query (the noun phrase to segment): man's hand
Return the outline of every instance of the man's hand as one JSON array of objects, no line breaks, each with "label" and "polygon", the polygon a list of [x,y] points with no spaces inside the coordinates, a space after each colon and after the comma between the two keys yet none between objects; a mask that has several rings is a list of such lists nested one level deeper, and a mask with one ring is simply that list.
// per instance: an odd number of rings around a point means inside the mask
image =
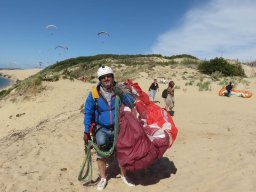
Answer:
[{"label": "man's hand", "polygon": [[87,145],[88,143],[88,141],[91,140],[91,137],[89,133],[84,132],[84,140]]}]

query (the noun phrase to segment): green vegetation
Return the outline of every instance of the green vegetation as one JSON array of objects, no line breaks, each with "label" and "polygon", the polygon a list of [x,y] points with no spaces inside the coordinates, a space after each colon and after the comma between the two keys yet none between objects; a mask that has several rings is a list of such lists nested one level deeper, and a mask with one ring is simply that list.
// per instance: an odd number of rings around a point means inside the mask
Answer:
[{"label": "green vegetation", "polygon": [[163,58],[170,59],[182,58],[186,58],[198,60],[199,59],[195,57],[187,54],[179,54],[181,55],[177,55],[169,56],[170,57],[166,56]]},{"label": "green vegetation", "polygon": [[[22,81],[17,82],[16,85],[9,89],[0,92],[0,99],[4,98],[7,95],[14,89],[17,94],[26,96],[39,93],[45,89],[42,82],[47,81],[53,82],[62,79],[66,79],[73,81],[76,79],[86,79],[87,82],[95,83],[98,81],[95,74],[100,65],[107,65],[117,69],[115,73],[115,77],[118,82],[121,82],[127,79],[133,79],[138,77],[140,72],[146,72],[151,77],[156,75],[155,66],[168,66],[170,70],[174,70],[177,66],[184,66],[187,68],[199,69],[201,72],[211,76],[212,80],[217,81],[223,76],[238,76],[245,77],[244,72],[240,64],[230,64],[222,58],[217,58],[207,61],[202,62],[195,57],[187,54],[168,56],[163,56],[159,54],[140,55],[142,54],[134,55],[126,55],[104,54],[91,56],[82,56],[80,57],[67,59],[49,66],[38,73]],[[187,71],[183,71],[182,80],[189,80],[184,86],[189,86],[195,84],[195,76],[189,76]],[[203,82],[204,76],[200,76],[199,90],[210,90],[210,83]],[[172,77],[177,77],[177,71],[172,71]],[[176,85],[176,89],[180,89],[180,87]]]},{"label": "green vegetation", "polygon": [[[194,57],[189,55],[177,55],[169,58],[163,56],[159,54],[141,55],[140,54],[136,55],[123,55],[103,54],[100,55],[91,56],[83,57],[71,58],[57,63],[46,68],[39,73],[43,81],[55,81],[60,78],[67,79],[78,79],[83,76],[87,76],[86,77],[88,81],[92,81],[96,78],[94,74],[95,74],[99,66],[103,64],[116,67],[120,69],[120,68],[125,67],[127,72],[129,67],[143,66],[146,72],[147,71],[153,70],[156,65],[169,66],[173,66],[179,64],[173,60],[176,58],[181,58],[185,56],[187,57],[186,63],[190,62],[191,64],[196,63],[192,60],[198,59]],[[121,77],[119,74],[121,80],[127,77],[125,76]]]},{"label": "green vegetation", "polygon": [[211,82],[209,81],[201,81],[196,85],[199,87],[199,91],[210,91],[211,89]]},{"label": "green vegetation", "polygon": [[216,71],[212,73],[211,76],[212,80],[216,81],[220,80],[221,76],[222,78],[223,76],[222,72],[218,71]]},{"label": "green vegetation", "polygon": [[194,80],[190,80],[190,81],[185,83],[185,86],[193,86],[194,82]]},{"label": "green vegetation", "polygon": [[35,94],[39,93],[45,89],[45,88],[42,84],[43,78],[39,75],[38,74],[31,76],[32,77],[26,79],[22,81],[18,84],[17,83],[17,88],[16,90],[19,95],[23,95],[24,93],[29,94]]},{"label": "green vegetation", "polygon": [[234,85],[234,87],[237,87],[238,84],[242,84],[248,86],[250,85],[250,82],[240,77],[236,77],[232,78],[228,77],[224,77],[223,80],[222,78],[218,84],[223,87],[224,87],[230,82],[232,82]]},{"label": "green vegetation", "polygon": [[14,88],[10,88],[5,90],[0,91],[0,100],[9,94]]},{"label": "green vegetation", "polygon": [[203,73],[210,75],[218,71],[219,73],[220,71],[223,75],[224,76],[240,76],[245,77],[245,73],[242,67],[239,63],[234,64],[230,64],[223,58],[222,57],[218,58],[217,57],[214,59],[209,60],[211,61],[205,61],[200,64],[199,63],[198,69]]},{"label": "green vegetation", "polygon": [[199,63],[200,62],[196,59],[187,58],[183,59],[182,64],[187,65],[198,65]]}]

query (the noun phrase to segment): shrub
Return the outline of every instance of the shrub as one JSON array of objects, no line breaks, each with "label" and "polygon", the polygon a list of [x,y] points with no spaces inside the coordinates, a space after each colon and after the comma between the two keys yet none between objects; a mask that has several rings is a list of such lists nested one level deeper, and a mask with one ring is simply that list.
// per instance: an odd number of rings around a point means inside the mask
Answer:
[{"label": "shrub", "polygon": [[250,82],[246,80],[242,79],[240,83],[245,84],[247,86],[251,85],[250,84]]},{"label": "shrub", "polygon": [[200,64],[199,63],[198,69],[203,73],[210,75],[215,72],[217,71],[221,72],[224,76],[245,76],[245,73],[240,64],[230,64],[223,58],[222,57],[218,58],[217,57],[214,59],[209,60],[211,61],[205,61]]},{"label": "shrub", "polygon": [[21,81],[20,85],[17,88],[17,93],[20,95],[26,94],[30,94],[34,95],[38,93],[39,93],[45,89],[45,88],[42,84],[43,79],[42,78],[40,75],[35,75],[30,78],[24,79],[26,80]]},{"label": "shrub", "polygon": [[14,88],[10,88],[8,89],[7,89],[0,91],[0,100],[9,94],[13,89]]},{"label": "shrub", "polygon": [[222,76],[223,78],[223,76],[222,72],[218,71],[216,71],[212,73],[211,76],[212,80],[218,81]]},{"label": "shrub", "polygon": [[195,65],[199,64],[199,61],[197,59],[185,58],[184,58],[181,63],[185,65]]},{"label": "shrub", "polygon": [[193,80],[190,81],[185,83],[185,86],[192,86],[194,82]]},{"label": "shrub", "polygon": [[196,85],[199,87],[199,91],[210,91],[211,89],[211,85],[210,81],[207,81],[203,82],[205,81],[201,81]]},{"label": "shrub", "polygon": [[166,56],[163,58],[171,59],[182,58],[186,57],[185,58],[195,59],[193,60],[197,60],[199,59],[191,55],[187,54],[179,54],[181,55],[177,55],[169,56],[170,57]]},{"label": "shrub", "polygon": [[232,80],[230,79],[225,78],[223,79],[219,82],[219,86],[220,84],[223,88],[224,87]]},{"label": "shrub", "polygon": [[153,69],[155,66],[155,64],[149,64],[147,69],[149,70],[153,70]]}]

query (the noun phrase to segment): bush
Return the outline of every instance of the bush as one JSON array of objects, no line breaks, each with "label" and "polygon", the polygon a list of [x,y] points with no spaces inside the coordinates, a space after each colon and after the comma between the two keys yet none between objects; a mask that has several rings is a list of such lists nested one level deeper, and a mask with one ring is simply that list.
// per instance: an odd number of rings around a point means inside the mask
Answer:
[{"label": "bush", "polygon": [[185,83],[185,86],[192,86],[194,82],[193,80],[190,81]]},{"label": "bush", "polygon": [[185,65],[195,65],[199,64],[199,61],[195,59],[188,58],[184,58],[181,63]]},{"label": "bush", "polygon": [[197,60],[199,59],[191,55],[187,54],[181,54],[179,55],[174,55],[169,57],[167,56],[163,57],[169,59],[183,58],[188,58]]},{"label": "bush", "polygon": [[38,93],[39,93],[45,89],[45,88],[42,84],[43,78],[39,75],[35,75],[22,81],[21,82],[17,88],[17,93],[20,95],[27,94],[25,95],[31,94],[29,95],[34,95]]},{"label": "bush", "polygon": [[216,72],[216,71],[220,72],[225,76],[245,76],[245,73],[240,64],[230,64],[223,58],[222,57],[218,58],[216,56],[216,58],[209,61],[205,61],[200,64],[198,68],[201,72],[206,74],[210,75]]},{"label": "bush", "polygon": [[8,89],[7,89],[0,91],[0,100],[9,94],[13,89],[14,88],[10,88]]},{"label": "bush", "polygon": [[223,76],[222,72],[218,71],[216,71],[212,73],[211,76],[212,80],[217,81],[222,77],[223,77]]},{"label": "bush", "polygon": [[205,81],[201,81],[196,85],[199,87],[199,91],[210,91],[211,89],[211,83],[212,82],[208,81],[203,82]]}]

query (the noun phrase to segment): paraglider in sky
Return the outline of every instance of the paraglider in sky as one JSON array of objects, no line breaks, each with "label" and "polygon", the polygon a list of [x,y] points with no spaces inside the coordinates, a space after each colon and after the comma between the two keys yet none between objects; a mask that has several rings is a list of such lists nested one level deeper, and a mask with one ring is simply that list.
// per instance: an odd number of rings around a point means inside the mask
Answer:
[{"label": "paraglider in sky", "polygon": [[46,28],[47,29],[49,29],[53,28],[57,29],[57,26],[55,25],[49,24],[51,25],[47,25]]},{"label": "paraglider in sky", "polygon": [[100,40],[101,38],[101,42],[104,43],[104,42],[106,39],[106,38],[110,36],[108,32],[104,31],[101,31],[97,33],[97,35],[99,38]]},{"label": "paraglider in sky", "polygon": [[110,36],[108,32],[102,31],[97,33],[98,37],[100,35],[105,35]]},{"label": "paraglider in sky", "polygon": [[66,50],[68,50],[68,47],[66,46],[59,45],[55,47],[55,50],[59,48]]},{"label": "paraglider in sky", "polygon": [[55,34],[53,33],[57,28],[57,26],[52,24],[46,26],[47,31],[49,31],[51,35]]},{"label": "paraglider in sky", "polygon": [[41,68],[43,64],[44,63],[40,61],[39,64],[39,68]]},{"label": "paraglider in sky", "polygon": [[55,47],[55,49],[58,54],[58,55],[62,55],[66,54],[69,49],[67,46],[59,45]]}]

